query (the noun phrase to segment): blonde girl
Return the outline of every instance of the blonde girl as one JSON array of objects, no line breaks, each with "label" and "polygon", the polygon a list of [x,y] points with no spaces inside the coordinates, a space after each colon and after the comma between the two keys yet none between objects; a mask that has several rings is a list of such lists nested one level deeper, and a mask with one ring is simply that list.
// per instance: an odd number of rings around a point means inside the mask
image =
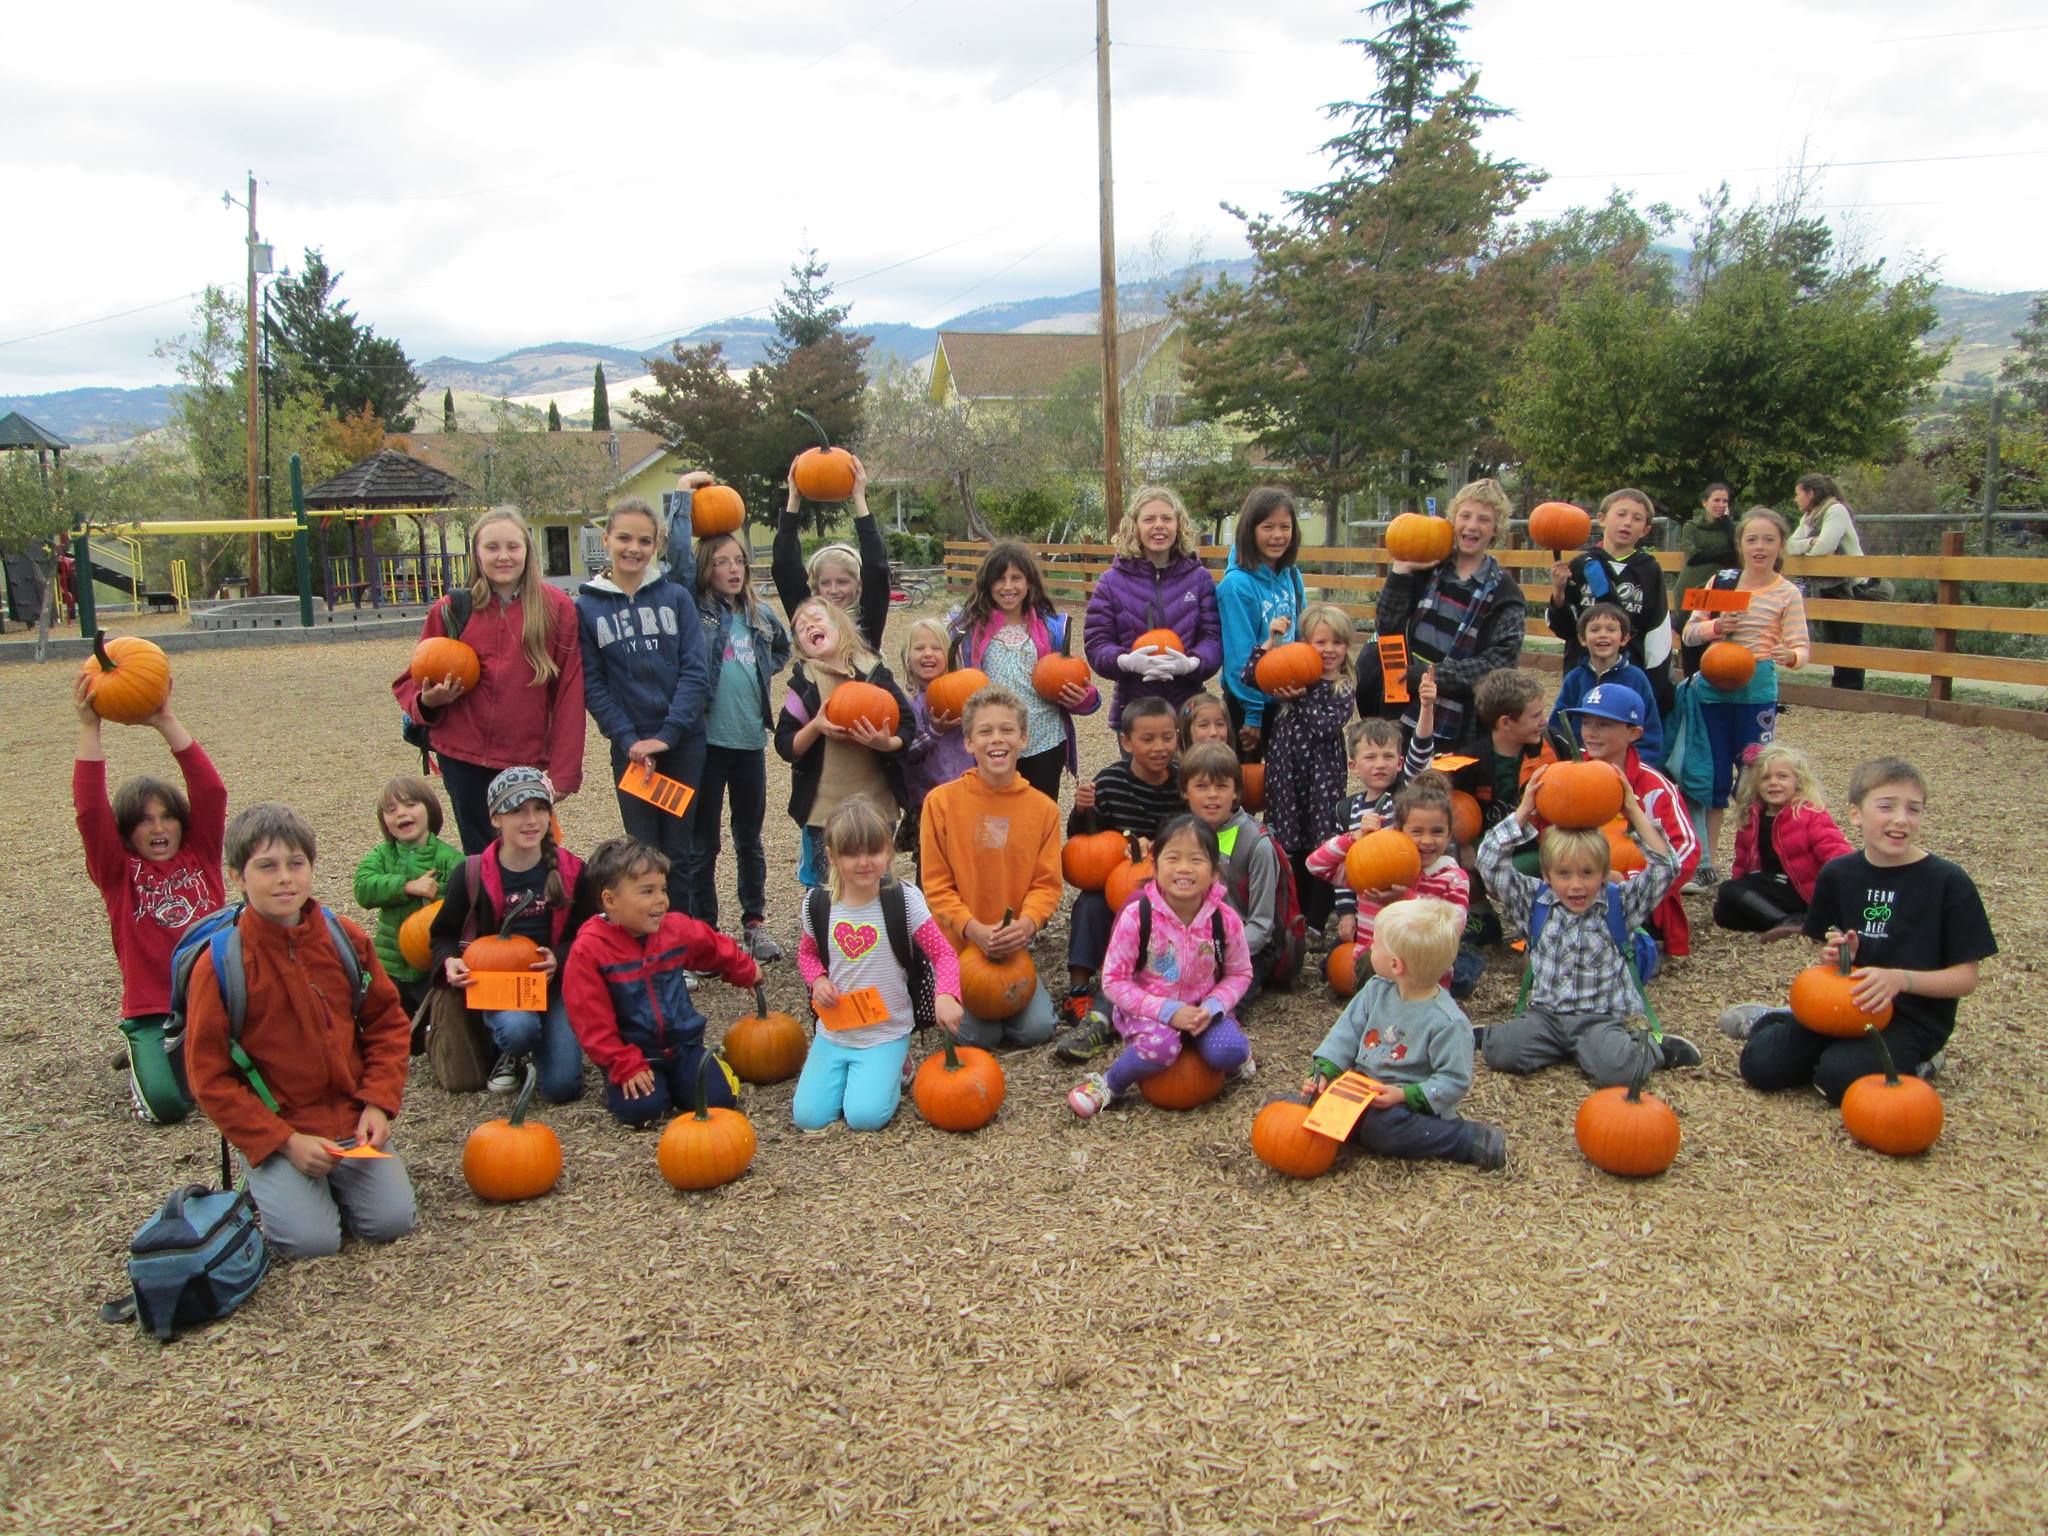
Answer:
[{"label": "blonde girl", "polygon": [[537,548],[523,517],[502,507],[480,517],[469,534],[470,584],[434,602],[423,624],[422,639],[455,634],[475,651],[481,672],[477,684],[467,691],[454,675],[421,685],[406,672],[393,681],[393,693],[405,713],[428,728],[466,855],[480,853],[494,841],[486,794],[493,776],[508,767],[532,763],[549,774],[561,799],[580,788],[584,738],[584,668],[576,609],[569,597],[542,579]]},{"label": "blonde girl", "polygon": [[866,937],[891,933],[890,904],[902,904],[902,925],[932,976],[936,1023],[953,1033],[961,1021],[957,957],[916,886],[897,885],[887,876],[892,856],[891,819],[858,796],[837,807],[824,827],[824,844],[833,877],[829,896],[822,888],[808,893],[797,962],[816,1012],[827,1014],[849,993],[872,987],[879,992],[887,1017],[880,1023],[839,1030],[820,1021],[794,1092],[792,1114],[800,1130],[820,1130],[842,1117],[853,1130],[874,1131],[887,1125],[897,1110],[916,1013],[917,987],[885,937],[874,943]]},{"label": "blonde girl", "polygon": [[932,790],[959,777],[972,767],[958,716],[935,716],[925,695],[930,683],[948,670],[947,660],[952,638],[947,626],[935,618],[921,617],[909,626],[901,652],[904,684],[911,701],[911,712],[905,723],[909,739],[904,761],[907,797],[906,816],[898,834],[897,847],[910,851],[921,880],[920,815],[924,798]]},{"label": "blonde girl", "polygon": [[[1197,540],[1181,497],[1166,487],[1144,486],[1133,495],[1116,537],[1116,557],[1092,589],[1083,623],[1082,648],[1097,675],[1115,682],[1108,719],[1120,732],[1126,705],[1142,697],[1161,697],[1177,709],[1222,665],[1223,643],[1216,584],[1195,552]],[[1182,642],[1182,653],[1135,648],[1141,634],[1162,628],[1173,630]]]},{"label": "blonde girl", "polygon": [[409,1015],[417,1012],[431,981],[431,969],[417,969],[407,962],[399,949],[399,931],[404,922],[428,903],[439,899],[450,873],[462,863],[462,855],[438,836],[443,826],[443,808],[430,782],[417,776],[403,774],[388,781],[378,800],[379,843],[363,858],[355,873],[354,892],[357,905],[377,913],[375,950],[398,989]]},{"label": "blonde girl", "polygon": [[1731,875],[1716,891],[1714,922],[1725,929],[1768,934],[1794,930],[1803,922],[1821,866],[1854,850],[1824,805],[1818,779],[1808,758],[1796,748],[1774,742],[1751,750],[1734,802],[1738,823]]},{"label": "blonde girl", "polygon": [[857,548],[837,543],[821,547],[806,560],[801,551],[802,497],[795,484],[794,461],[787,482],[787,502],[777,524],[771,554],[771,576],[779,599],[794,626],[797,608],[814,596],[834,604],[854,618],[862,639],[870,651],[879,651],[889,612],[892,582],[886,546],[866,500],[867,477],[863,464],[855,458],[855,484],[851,494]]},{"label": "blonde girl", "polygon": [[[1355,705],[1351,652],[1355,637],[1351,619],[1340,606],[1321,601],[1306,605],[1292,624],[1322,659],[1322,676],[1309,687],[1268,692],[1277,707],[1266,723],[1266,825],[1293,861],[1306,919],[1311,929],[1322,929],[1334,901],[1334,888],[1309,874],[1307,855],[1326,840],[1345,830],[1341,812],[1346,795],[1347,771],[1345,731]],[[1248,681],[1267,650],[1287,637],[1290,616],[1276,615],[1269,621],[1268,643],[1252,652],[1244,670]]]},{"label": "blonde girl", "polygon": [[[792,631],[798,663],[791,676],[774,733],[777,752],[791,767],[790,815],[805,830],[798,879],[806,888],[822,885],[825,873],[822,829],[835,809],[856,795],[866,799],[894,824],[896,811],[908,801],[903,764],[911,708],[887,668],[865,644],[846,611],[824,599],[801,602],[792,615]],[[883,689],[896,700],[900,718],[895,732],[881,731],[865,720],[848,730],[826,719],[823,708],[837,688],[858,680]]]}]

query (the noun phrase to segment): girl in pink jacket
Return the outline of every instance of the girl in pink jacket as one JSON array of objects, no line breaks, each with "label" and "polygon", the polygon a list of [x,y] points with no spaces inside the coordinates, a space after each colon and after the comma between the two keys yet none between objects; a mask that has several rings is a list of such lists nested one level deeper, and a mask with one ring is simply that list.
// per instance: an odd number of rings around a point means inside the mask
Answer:
[{"label": "girl in pink jacket", "polygon": [[1734,801],[1740,820],[1730,878],[1717,888],[1714,915],[1716,925],[1735,931],[1767,933],[1796,929],[1806,914],[1820,869],[1829,861],[1854,851],[1821,801],[1819,784],[1809,759],[1794,747],[1774,743],[1752,749]]},{"label": "girl in pink jacket", "polygon": [[1070,1109],[1088,1119],[1144,1079],[1163,1071],[1190,1047],[1209,1065],[1229,1075],[1247,1075],[1254,1069],[1249,1041],[1232,1014],[1250,986],[1253,971],[1241,921],[1220,882],[1221,858],[1214,831],[1192,814],[1168,820],[1154,843],[1155,877],[1118,916],[1102,967],[1101,990],[1112,1006],[1111,1024],[1126,1046],[1105,1074],[1092,1075],[1068,1094]]}]

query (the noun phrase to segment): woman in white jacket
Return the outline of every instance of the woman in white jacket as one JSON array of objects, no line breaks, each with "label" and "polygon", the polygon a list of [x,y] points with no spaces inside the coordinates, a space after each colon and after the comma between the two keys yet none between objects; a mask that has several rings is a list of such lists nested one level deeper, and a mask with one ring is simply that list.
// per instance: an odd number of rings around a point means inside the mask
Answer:
[{"label": "woman in white jacket", "polygon": [[[1802,516],[1786,545],[1787,555],[1862,557],[1863,551],[1854,521],[1831,476],[1811,472],[1796,482],[1795,497]],[[1818,618],[1811,625],[1815,640],[1828,644],[1857,645],[1862,641],[1863,623]],[[1855,577],[1808,577],[1803,584],[1809,596],[1817,598],[1848,598]],[[1861,691],[1865,685],[1864,669],[1837,665],[1833,670],[1833,687]]]}]

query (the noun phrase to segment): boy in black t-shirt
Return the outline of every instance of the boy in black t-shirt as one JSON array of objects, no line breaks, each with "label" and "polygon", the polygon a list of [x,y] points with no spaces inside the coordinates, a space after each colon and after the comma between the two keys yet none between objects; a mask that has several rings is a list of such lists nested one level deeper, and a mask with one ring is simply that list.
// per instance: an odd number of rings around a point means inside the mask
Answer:
[{"label": "boy in black t-shirt", "polygon": [[[1890,1001],[1894,1012],[1884,1038],[1899,1071],[1933,1077],[1956,1021],[1957,1002],[1979,984],[1979,962],[1996,954],[1996,943],[1976,887],[1960,866],[1927,852],[1918,842],[1927,791],[1922,774],[1902,758],[1882,758],[1860,765],[1851,778],[1849,816],[1864,840],[1864,851],[1831,859],[1819,873],[1804,925],[1805,936],[1824,944],[1823,963],[1833,963],[1843,940],[1855,936],[1856,1002],[1867,1011]],[[1854,1080],[1882,1071],[1876,1046],[1868,1037],[1836,1038],[1806,1029],[1785,1010],[1745,1004],[1722,1015],[1723,1030],[1746,1040],[1738,1066],[1749,1085],[1767,1091],[1811,1084],[1836,1105]]]}]

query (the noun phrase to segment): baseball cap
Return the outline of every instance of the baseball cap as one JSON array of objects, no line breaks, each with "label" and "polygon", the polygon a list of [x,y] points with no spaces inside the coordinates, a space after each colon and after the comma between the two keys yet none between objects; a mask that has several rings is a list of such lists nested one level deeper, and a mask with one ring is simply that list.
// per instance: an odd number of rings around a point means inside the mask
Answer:
[{"label": "baseball cap", "polygon": [[489,812],[493,816],[507,813],[525,803],[536,800],[552,806],[555,798],[552,785],[545,773],[531,766],[516,766],[502,771],[491,780],[487,793]]},{"label": "baseball cap", "polygon": [[1565,713],[1595,716],[1631,726],[1640,727],[1644,724],[1645,714],[1643,702],[1635,690],[1623,684],[1608,683],[1597,685],[1587,693],[1579,705]]}]

